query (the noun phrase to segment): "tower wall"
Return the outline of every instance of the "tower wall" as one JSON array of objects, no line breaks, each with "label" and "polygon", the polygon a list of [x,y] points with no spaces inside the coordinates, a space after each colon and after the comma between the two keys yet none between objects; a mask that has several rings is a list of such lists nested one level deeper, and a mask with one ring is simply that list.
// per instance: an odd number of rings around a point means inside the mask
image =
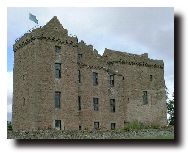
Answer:
[{"label": "tower wall", "polygon": [[[62,29],[57,21],[52,21],[42,28],[36,29],[30,33],[24,35],[14,46],[14,57],[15,61],[14,66],[14,87],[13,110],[13,130],[23,130],[44,129],[55,128],[55,120],[61,120],[61,125],[62,129],[71,129],[73,130],[78,128],[78,116],[76,111],[77,109],[78,85],[77,80],[78,82],[77,51],[76,44],[78,39],[67,36],[66,29]],[[55,108],[55,92],[57,91],[61,92],[61,108]],[[59,79],[55,78],[55,63],[61,63],[61,78]],[[57,54],[55,50],[55,46],[61,47],[60,53]],[[25,98],[24,103],[23,98]]]},{"label": "tower wall", "polygon": [[[162,126],[167,124],[166,107],[166,96],[164,76],[164,65],[163,61],[159,60],[153,60],[149,59],[147,54],[137,55],[121,52],[117,52],[106,49],[104,55],[107,59],[111,69],[119,72],[124,76],[123,85],[125,98],[125,102],[127,105],[127,109],[126,118],[125,122],[132,122],[137,121],[148,124],[153,124]],[[147,90],[148,98],[148,104],[143,104],[143,92]]]},{"label": "tower wall", "polygon": [[14,52],[14,59],[13,88],[13,129],[19,130],[26,129],[35,129],[36,120],[38,117],[38,115],[33,108],[37,108],[36,97],[37,99],[36,90],[36,81],[37,77],[36,72],[36,59],[37,45],[37,41],[34,41],[29,44],[18,50],[18,51]]}]

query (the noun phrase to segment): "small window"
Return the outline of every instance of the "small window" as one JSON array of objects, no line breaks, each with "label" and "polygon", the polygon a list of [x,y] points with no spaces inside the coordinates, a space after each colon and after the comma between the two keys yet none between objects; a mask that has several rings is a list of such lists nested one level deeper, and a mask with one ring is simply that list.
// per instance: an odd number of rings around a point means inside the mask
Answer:
[{"label": "small window", "polygon": [[60,130],[61,130],[61,120],[55,120],[55,129]]},{"label": "small window", "polygon": [[97,129],[95,130],[99,129],[99,122],[94,122],[94,129]]},{"label": "small window", "polygon": [[79,130],[82,130],[82,128],[80,124],[79,126]]},{"label": "small window", "polygon": [[78,80],[80,84],[81,82],[81,73],[79,69],[78,71]]},{"label": "small window", "polygon": [[25,106],[25,98],[23,96],[23,106]]},{"label": "small window", "polygon": [[115,130],[116,126],[116,123],[111,123],[111,130]]},{"label": "small window", "polygon": [[111,112],[115,112],[115,99],[110,99],[110,110]]},{"label": "small window", "polygon": [[122,77],[122,80],[124,80],[124,77]]},{"label": "small window", "polygon": [[94,72],[93,73],[93,84],[94,86],[98,85],[98,73]]},{"label": "small window", "polygon": [[144,105],[148,104],[148,95],[147,91],[143,91],[143,103]]},{"label": "small window", "polygon": [[55,46],[55,51],[56,53],[60,53],[61,51],[61,47],[59,46]]},{"label": "small window", "polygon": [[78,110],[81,110],[81,96],[78,96]]},{"label": "small window", "polygon": [[82,58],[82,54],[80,54],[82,53],[78,54],[78,59],[81,60]]},{"label": "small window", "polygon": [[150,76],[150,81],[154,80],[153,79],[153,76],[151,74]]},{"label": "small window", "polygon": [[60,108],[61,98],[61,92],[57,91],[55,93],[55,108]]},{"label": "small window", "polygon": [[113,87],[114,87],[114,75],[110,75],[110,86]]},{"label": "small window", "polygon": [[94,111],[98,111],[99,109],[99,98],[93,98],[93,103]]},{"label": "small window", "polygon": [[55,63],[55,77],[59,79],[60,77],[61,79],[61,63]]}]

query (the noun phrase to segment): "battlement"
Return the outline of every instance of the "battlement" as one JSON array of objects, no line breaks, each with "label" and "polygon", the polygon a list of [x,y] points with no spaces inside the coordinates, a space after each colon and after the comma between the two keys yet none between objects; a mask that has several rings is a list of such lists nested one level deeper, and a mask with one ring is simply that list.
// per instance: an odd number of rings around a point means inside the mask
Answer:
[{"label": "battlement", "polygon": [[101,58],[101,56],[98,52],[93,46],[94,45],[89,44],[88,46],[82,39],[78,44],[78,50],[81,51],[81,50],[85,52],[87,52],[87,51],[96,56],[99,58]]},{"label": "battlement", "polygon": [[57,42],[61,44],[69,44],[74,46],[72,47],[76,47],[78,42],[78,41],[77,37],[73,37],[72,35],[72,37],[67,35],[63,35],[60,33],[61,34],[55,33],[49,33],[45,31],[42,29],[36,29],[30,33],[27,33],[24,35],[18,40],[16,42],[13,47],[14,52],[30,43],[37,39],[41,40],[44,39],[47,41],[52,41]]},{"label": "battlement", "polygon": [[19,49],[36,40],[44,40],[52,42],[55,42],[59,44],[63,44],[72,45],[72,47],[78,47],[78,53],[85,53],[89,55],[93,55],[99,60],[105,62],[102,64],[106,63],[110,65],[118,63],[120,64],[124,64],[142,66],[157,68],[161,68],[162,70],[164,67],[164,62],[161,60],[156,60],[148,58],[148,53],[140,54],[142,55],[133,54],[125,52],[112,50],[105,48],[105,50],[103,56],[100,55],[96,49],[94,49],[92,45],[87,45],[82,39],[79,43],[76,36],[69,36],[68,33],[67,29],[64,29],[62,25],[59,21],[55,15],[46,25],[45,25],[35,29],[33,29],[26,33],[20,38],[16,40],[16,42],[13,47],[15,53],[18,49]]},{"label": "battlement", "polygon": [[69,36],[68,34],[68,30],[63,28],[63,27],[57,18],[58,17],[54,17],[45,25],[43,27],[41,26],[38,28],[30,30],[22,36],[16,40],[14,46],[13,44],[13,48],[14,52],[32,42],[37,39],[41,39],[40,40],[44,39],[47,41],[52,41],[57,42],[60,44],[69,44],[73,46],[74,47],[76,47],[78,43],[78,40],[76,36]]},{"label": "battlement", "polygon": [[116,51],[105,48],[105,50],[103,54],[103,59],[104,57],[107,62],[107,63],[111,65],[112,64],[118,63],[123,64],[135,65],[140,66],[144,66],[148,67],[159,68],[163,69],[164,68],[164,64],[163,60],[156,60],[148,58],[148,53],[140,54],[142,55],[133,54],[125,52]]}]

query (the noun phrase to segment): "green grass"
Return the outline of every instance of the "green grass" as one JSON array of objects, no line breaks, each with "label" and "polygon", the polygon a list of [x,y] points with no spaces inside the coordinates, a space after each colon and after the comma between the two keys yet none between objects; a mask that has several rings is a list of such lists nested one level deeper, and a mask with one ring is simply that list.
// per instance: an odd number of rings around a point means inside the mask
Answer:
[{"label": "green grass", "polygon": [[165,136],[159,136],[152,138],[155,139],[174,139],[174,135],[169,135]]},{"label": "green grass", "polygon": [[165,136],[154,136],[153,138],[153,136],[139,137],[131,138],[134,139],[166,139],[173,140],[174,139],[174,135],[167,135]]}]

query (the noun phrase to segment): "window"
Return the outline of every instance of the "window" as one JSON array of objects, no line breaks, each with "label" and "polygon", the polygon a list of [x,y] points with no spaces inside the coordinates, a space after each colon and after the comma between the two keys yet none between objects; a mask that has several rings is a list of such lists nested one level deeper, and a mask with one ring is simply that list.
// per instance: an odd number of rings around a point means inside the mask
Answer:
[{"label": "window", "polygon": [[83,129],[82,128],[80,124],[79,126],[79,130]]},{"label": "window", "polygon": [[25,106],[25,98],[23,96],[23,106]]},{"label": "window", "polygon": [[61,93],[62,92],[56,91],[55,94],[55,108],[60,108],[60,103],[61,99],[60,101]]},{"label": "window", "polygon": [[93,103],[94,111],[98,111],[99,109],[99,100],[98,99],[100,98],[93,98]]},{"label": "window", "polygon": [[78,54],[78,59],[81,60],[82,56],[82,54]]},{"label": "window", "polygon": [[115,112],[115,99],[110,99],[110,110],[111,112]]},{"label": "window", "polygon": [[55,127],[57,130],[61,130],[61,120],[55,120]]},{"label": "window", "polygon": [[154,80],[153,79],[153,76],[151,74],[150,76],[150,81]]},{"label": "window", "polygon": [[94,129],[99,129],[99,122],[94,122]]},{"label": "window", "polygon": [[114,75],[110,75],[110,86],[113,87],[114,87]]},{"label": "window", "polygon": [[59,46],[55,46],[55,51],[56,53],[60,53],[61,51],[61,47]]},{"label": "window", "polygon": [[78,71],[78,80],[80,84],[81,82],[81,73],[79,69]]},{"label": "window", "polygon": [[81,110],[81,96],[78,96],[78,110]]},{"label": "window", "polygon": [[146,104],[148,104],[148,95],[147,91],[143,91],[143,102],[144,106]]},{"label": "window", "polygon": [[93,84],[94,86],[98,85],[98,73],[94,72],[93,73]]},{"label": "window", "polygon": [[111,123],[111,130],[115,130],[116,124],[117,123]]},{"label": "window", "polygon": [[55,63],[55,77],[57,78],[61,78],[61,64],[59,63]]}]

